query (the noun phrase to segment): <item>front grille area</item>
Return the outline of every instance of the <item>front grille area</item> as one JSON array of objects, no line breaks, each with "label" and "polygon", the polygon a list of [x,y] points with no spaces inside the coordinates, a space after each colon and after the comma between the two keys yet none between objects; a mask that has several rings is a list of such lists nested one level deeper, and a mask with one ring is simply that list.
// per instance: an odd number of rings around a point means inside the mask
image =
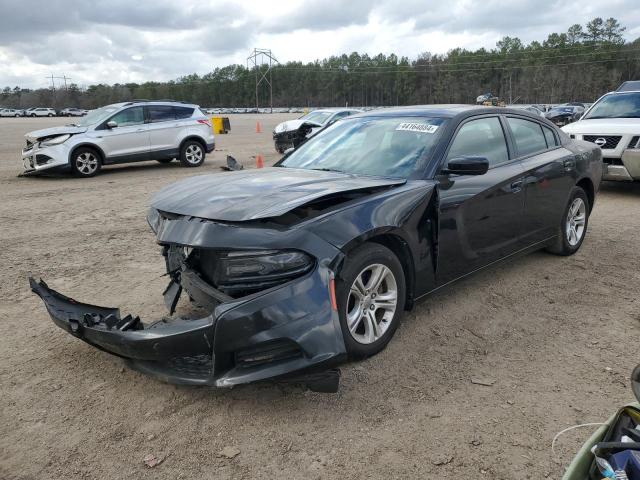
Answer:
[{"label": "front grille area", "polygon": [[601,138],[605,140],[605,144],[599,145],[601,149],[615,149],[620,141],[621,136],[592,135],[591,135],[584,135],[583,140],[593,143],[596,143],[596,140]]},{"label": "front grille area", "polygon": [[32,149],[34,144],[31,141],[27,140],[26,139],[25,151],[28,151]]},{"label": "front grille area", "polygon": [[281,339],[267,342],[235,352],[235,362],[238,367],[250,367],[260,365],[302,357],[303,353],[299,346],[293,341],[286,339]]},{"label": "front grille area", "polygon": [[191,356],[175,357],[167,361],[167,368],[173,372],[183,376],[197,378],[210,376],[213,370],[213,360],[211,355],[195,355]]},{"label": "front grille area", "polygon": [[621,159],[619,158],[605,158],[607,157],[603,158],[603,163],[607,165],[617,165],[622,166],[623,164]]},{"label": "front grille area", "polygon": [[640,148],[640,136],[634,136],[630,142],[627,148],[633,149],[637,149]]}]

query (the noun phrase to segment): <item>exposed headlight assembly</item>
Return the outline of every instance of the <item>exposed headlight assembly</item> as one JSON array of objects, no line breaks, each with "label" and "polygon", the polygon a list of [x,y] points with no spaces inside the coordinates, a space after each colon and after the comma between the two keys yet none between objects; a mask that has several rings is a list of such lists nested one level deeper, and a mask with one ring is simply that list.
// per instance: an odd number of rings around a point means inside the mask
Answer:
[{"label": "exposed headlight assembly", "polygon": [[198,269],[220,290],[234,297],[241,296],[275,286],[300,276],[311,270],[314,264],[313,258],[303,252],[292,250],[271,250],[219,252],[199,250],[198,259]]},{"label": "exposed headlight assembly", "polygon": [[51,137],[40,142],[41,147],[42,146],[51,146],[58,145],[63,143],[71,137],[71,134],[63,134],[65,135],[60,135],[52,137]]},{"label": "exposed headlight assembly", "polygon": [[220,258],[217,270],[218,278],[218,284],[223,284],[237,282],[275,280],[297,275],[308,271],[313,263],[310,257],[303,252],[295,251],[246,251],[229,252]]}]

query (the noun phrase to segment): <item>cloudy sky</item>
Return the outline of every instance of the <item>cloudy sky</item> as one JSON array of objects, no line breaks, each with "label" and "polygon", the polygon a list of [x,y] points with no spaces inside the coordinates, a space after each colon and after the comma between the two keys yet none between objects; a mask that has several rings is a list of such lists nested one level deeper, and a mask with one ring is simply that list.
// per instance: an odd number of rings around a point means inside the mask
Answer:
[{"label": "cloudy sky", "polygon": [[503,35],[518,36],[524,41],[543,40],[549,32],[563,32],[573,23],[585,23],[595,16],[614,17],[627,27],[626,39],[640,38],[640,9],[637,0],[501,0],[294,0],[282,1],[246,0],[234,2],[223,0],[111,0],[107,1],[71,0],[0,0],[0,88],[6,85],[36,88],[48,85],[47,75],[71,77],[73,82],[83,84],[173,79],[188,73],[206,73],[215,67],[235,63],[246,64],[246,57],[254,47],[271,48],[279,61],[299,60],[308,61],[354,51],[376,54],[382,52],[415,57],[422,52],[443,53],[454,47],[491,48]]}]

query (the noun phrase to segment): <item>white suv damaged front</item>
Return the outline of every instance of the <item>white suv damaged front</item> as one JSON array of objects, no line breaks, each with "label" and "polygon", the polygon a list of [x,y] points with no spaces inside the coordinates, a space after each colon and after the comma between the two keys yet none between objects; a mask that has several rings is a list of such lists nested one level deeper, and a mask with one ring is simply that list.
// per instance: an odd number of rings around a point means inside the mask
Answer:
[{"label": "white suv damaged front", "polygon": [[601,148],[603,160],[603,180],[640,181],[640,92],[634,92],[616,92],[607,94],[600,98],[585,114],[580,121],[564,126],[563,130],[573,138],[590,142],[595,144]]}]

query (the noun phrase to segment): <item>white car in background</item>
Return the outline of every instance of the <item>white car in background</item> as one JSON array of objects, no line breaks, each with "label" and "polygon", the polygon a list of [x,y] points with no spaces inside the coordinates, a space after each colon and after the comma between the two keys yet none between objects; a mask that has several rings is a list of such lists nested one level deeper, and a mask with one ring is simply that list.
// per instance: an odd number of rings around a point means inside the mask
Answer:
[{"label": "white car in background", "polygon": [[360,109],[348,108],[328,108],[314,110],[307,114],[297,119],[283,122],[277,125],[273,132],[274,145],[277,152],[281,153],[290,148],[295,148],[306,139],[311,137],[321,130],[325,127],[334,123],[342,118],[362,112]]},{"label": "white car in background", "polygon": [[60,111],[60,116],[68,116],[66,117],[75,116],[83,116],[87,114],[86,110],[75,108],[66,108]]},{"label": "white car in background", "polygon": [[79,119],[77,123],[30,132],[25,135],[26,144],[22,152],[24,175],[62,171],[71,171],[79,177],[90,177],[96,175],[103,165],[155,160],[161,163],[168,163],[177,157],[185,167],[198,167],[204,162],[206,154],[215,150],[215,140],[210,120],[197,105],[170,101],[136,101],[109,105],[92,111],[86,116]]},{"label": "white car in background", "polygon": [[573,138],[594,143],[601,148],[603,160],[603,180],[613,180],[640,181],[640,87],[638,90],[610,92],[604,95],[594,103],[578,121],[565,126],[562,129]]},{"label": "white car in background", "polygon": [[27,116],[36,117],[53,117],[57,115],[57,113],[55,109],[51,108],[32,108],[34,109],[30,109],[27,113]]},{"label": "white car in background", "polygon": [[0,117],[18,117],[22,116],[22,112],[21,110],[11,109],[6,108],[4,109],[0,109]]}]

